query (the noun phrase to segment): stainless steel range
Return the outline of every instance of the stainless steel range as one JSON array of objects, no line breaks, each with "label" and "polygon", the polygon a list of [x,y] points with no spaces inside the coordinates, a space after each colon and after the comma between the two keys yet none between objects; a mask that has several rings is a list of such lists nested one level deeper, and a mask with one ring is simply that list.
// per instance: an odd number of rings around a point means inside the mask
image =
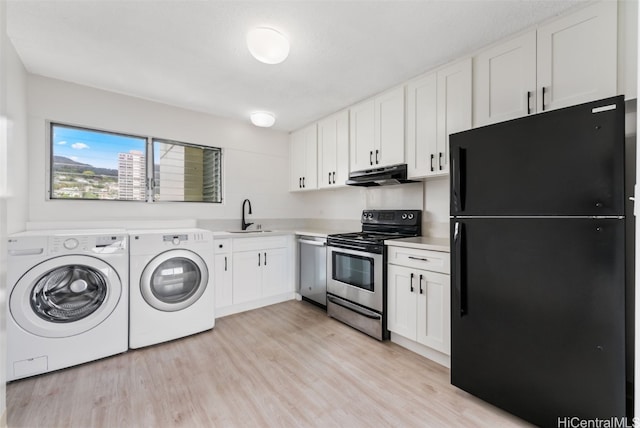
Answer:
[{"label": "stainless steel range", "polygon": [[364,210],[361,218],[362,232],[329,235],[327,239],[327,314],[379,340],[387,340],[389,335],[386,325],[387,295],[386,253],[385,240],[397,238],[421,235],[421,210]]}]

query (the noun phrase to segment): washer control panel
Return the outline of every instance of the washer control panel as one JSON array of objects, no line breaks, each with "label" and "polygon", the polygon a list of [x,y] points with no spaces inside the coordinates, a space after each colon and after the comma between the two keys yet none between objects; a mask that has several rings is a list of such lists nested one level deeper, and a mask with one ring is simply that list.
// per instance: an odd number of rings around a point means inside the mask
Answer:
[{"label": "washer control panel", "polygon": [[49,252],[52,254],[69,253],[90,253],[103,254],[121,252],[126,251],[127,247],[127,235],[109,234],[107,235],[76,235],[72,236],[66,235],[55,235],[50,237],[49,242]]},{"label": "washer control panel", "polygon": [[69,238],[65,240],[64,239],[63,245],[66,249],[71,250],[76,249],[79,245],[80,244],[77,238]]}]

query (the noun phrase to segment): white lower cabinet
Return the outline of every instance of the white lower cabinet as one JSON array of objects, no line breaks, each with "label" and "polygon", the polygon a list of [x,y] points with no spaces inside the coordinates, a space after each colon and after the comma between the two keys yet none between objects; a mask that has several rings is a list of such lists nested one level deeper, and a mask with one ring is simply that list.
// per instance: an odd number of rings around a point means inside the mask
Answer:
[{"label": "white lower cabinet", "polygon": [[389,246],[388,281],[388,309],[387,328],[394,334],[398,335],[443,354],[450,356],[450,280],[448,258],[448,253],[401,247]]},{"label": "white lower cabinet", "polygon": [[233,291],[231,257],[231,239],[224,239],[222,240],[216,240],[214,244],[215,248],[214,267],[215,305],[216,309],[226,307],[232,305],[233,301]]},{"label": "white lower cabinet", "polygon": [[262,256],[262,251],[243,251],[241,252],[234,252],[233,257],[233,276],[234,280],[233,295],[233,304],[243,303],[257,299],[262,296],[263,269],[259,264],[258,258]]},{"label": "white lower cabinet", "polygon": [[228,252],[223,252],[216,242],[215,269],[216,305],[216,316],[223,316],[291,299],[295,297],[290,260],[292,258],[291,247],[292,236],[272,236],[228,239]]},{"label": "white lower cabinet", "polygon": [[286,276],[287,254],[286,237],[275,237],[271,238],[252,238],[238,239],[234,242],[233,263],[233,304],[243,303],[284,293],[290,288]]},{"label": "white lower cabinet", "polygon": [[286,248],[272,248],[264,251],[264,255],[262,267],[262,293],[263,297],[276,296],[287,292],[290,288],[286,278],[287,252]]}]

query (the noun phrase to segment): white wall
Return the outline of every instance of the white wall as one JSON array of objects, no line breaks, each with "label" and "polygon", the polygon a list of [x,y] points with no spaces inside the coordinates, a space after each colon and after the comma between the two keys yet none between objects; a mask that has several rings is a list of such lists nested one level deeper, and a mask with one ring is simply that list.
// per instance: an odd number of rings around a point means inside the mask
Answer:
[{"label": "white wall", "polygon": [[[284,132],[257,128],[247,122],[222,118],[52,79],[32,75],[28,76],[29,201],[28,219],[32,222],[99,220],[156,219],[240,219],[243,198],[251,198],[255,216],[262,218],[287,218],[297,211],[300,202],[288,192],[288,135]],[[68,124],[145,136],[150,136],[203,145],[222,147],[224,155],[224,204],[188,203],[162,203],[46,200],[46,173],[47,151],[46,124],[47,120]]]},{"label": "white wall", "polygon": [[423,235],[445,238],[449,237],[449,217],[450,213],[449,202],[449,176],[425,181],[424,195],[423,230]]},{"label": "white wall", "polygon": [[347,229],[359,228],[359,219],[363,209],[423,209],[423,234],[438,237],[449,237],[449,182],[448,177],[441,177],[422,182],[371,188],[351,187],[295,193],[295,197],[303,202],[299,208],[299,217],[310,219],[328,219],[328,225],[340,230]]},{"label": "white wall", "polygon": [[[29,201],[28,220],[35,223],[40,222],[111,221],[142,220],[146,219],[167,220],[188,218],[200,220],[210,225],[216,220],[238,220],[241,215],[241,203],[246,198],[251,199],[253,210],[251,221],[269,219],[315,219],[344,220],[357,222],[363,209],[425,209],[425,221],[436,223],[448,223],[448,194],[447,179],[442,179],[421,183],[372,188],[351,187],[302,193],[288,193],[289,159],[289,136],[284,132],[260,129],[241,121],[226,119],[57,80],[31,75],[28,79]],[[220,205],[193,203],[158,203],[51,200],[46,199],[46,175],[47,149],[46,126],[47,120],[68,124],[141,135],[146,135],[198,144],[217,146],[224,148],[224,203]],[[441,228],[430,228],[435,235],[443,233]]]},{"label": "white wall", "polygon": [[6,256],[7,221],[6,196],[7,164],[6,99],[6,63],[8,39],[6,32],[6,2],[0,2],[0,321],[0,426],[6,426],[6,327],[6,298],[7,292],[6,269],[7,265]]},{"label": "white wall", "polygon": [[28,171],[29,167],[27,137],[27,90],[26,85],[27,73],[12,44],[8,40],[6,49],[7,57],[6,71],[7,75],[6,102],[8,119],[7,124],[7,164],[6,169],[8,178],[6,187],[8,196],[7,227],[8,234],[24,230],[28,211],[28,200],[26,196],[29,190],[28,183]]},{"label": "white wall", "polygon": [[6,34],[6,2],[0,2],[0,426],[6,426],[6,301],[7,295],[6,270],[6,240],[8,233],[24,230],[27,212],[27,180],[26,107],[26,72],[22,64]]}]

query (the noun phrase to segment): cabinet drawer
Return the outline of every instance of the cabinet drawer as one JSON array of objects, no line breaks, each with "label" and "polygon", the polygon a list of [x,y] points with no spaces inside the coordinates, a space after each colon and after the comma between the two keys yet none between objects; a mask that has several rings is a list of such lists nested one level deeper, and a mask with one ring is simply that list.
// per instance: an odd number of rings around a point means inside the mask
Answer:
[{"label": "cabinet drawer", "polygon": [[219,254],[231,252],[231,239],[214,239],[214,250],[215,254]]},{"label": "cabinet drawer", "polygon": [[240,251],[261,250],[273,248],[280,248],[287,247],[287,236],[281,235],[279,236],[274,236],[250,238],[235,238],[233,244],[233,249],[235,252]]},{"label": "cabinet drawer", "polygon": [[405,266],[420,269],[448,274],[450,273],[450,254],[445,252],[418,249],[402,247],[388,246],[388,263],[392,264]]}]

